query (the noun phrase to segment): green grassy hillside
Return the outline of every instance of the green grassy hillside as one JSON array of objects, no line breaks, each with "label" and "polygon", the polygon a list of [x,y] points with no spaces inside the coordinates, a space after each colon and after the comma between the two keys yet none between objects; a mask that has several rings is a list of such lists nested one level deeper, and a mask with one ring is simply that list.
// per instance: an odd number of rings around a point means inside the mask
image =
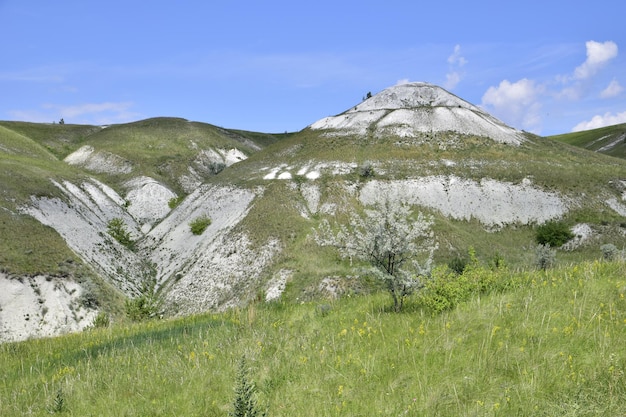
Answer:
[{"label": "green grassy hillside", "polygon": [[81,145],[90,145],[99,150],[103,150],[119,156],[131,162],[133,169],[132,173],[115,177],[120,178],[109,178],[109,183],[142,175],[149,176],[163,182],[177,191],[181,192],[176,180],[181,175],[186,173],[200,150],[237,148],[248,156],[261,148],[257,142],[263,145],[278,140],[268,135],[258,138],[252,134],[253,139],[242,133],[235,133],[203,123],[190,122],[183,119],[163,118],[154,118],[127,124],[110,126],[89,137]]},{"label": "green grassy hillside", "polygon": [[[258,288],[249,288],[240,301],[264,292],[268,281],[284,271],[291,277],[283,298],[289,301],[310,301],[321,297],[320,282],[329,276],[340,279],[347,292],[367,293],[376,287],[353,279],[358,273],[348,261],[340,259],[334,251],[318,247],[309,235],[325,218],[344,223],[350,211],[363,209],[357,193],[371,181],[397,181],[431,176],[463,178],[478,184],[485,178],[512,185],[529,184],[538,189],[561,195],[571,205],[562,219],[569,227],[585,222],[592,230],[593,236],[572,251],[559,251],[557,258],[560,264],[598,258],[601,245],[610,243],[621,249],[626,247],[625,218],[605,203],[611,198],[620,203],[623,190],[618,186],[626,176],[626,161],[529,134],[519,146],[501,143],[484,137],[447,132],[423,133],[414,138],[391,136],[332,136],[310,129],[290,134],[273,135],[224,129],[211,125],[170,118],[157,118],[108,127],[0,122],[0,180],[3,184],[0,208],[0,267],[11,276],[44,273],[67,276],[67,265],[83,265],[55,231],[20,213],[18,208],[30,201],[31,196],[54,196],[65,198],[51,183],[50,179],[67,180],[77,184],[87,177],[93,177],[112,187],[124,198],[126,180],[146,174],[167,185],[181,196],[185,194],[178,181],[181,174],[207,161],[197,161],[198,155],[217,149],[237,149],[249,157],[216,173],[208,172],[200,179],[215,186],[248,188],[257,194],[243,220],[236,225],[232,236],[239,234],[249,237],[253,251],[275,239],[282,249],[258,279]],[[469,221],[447,217],[433,209],[421,209],[434,216],[434,230],[439,247],[435,254],[435,264],[444,265],[457,258],[465,258],[471,247],[484,263],[499,257],[514,268],[533,268],[535,260],[535,224],[510,224],[500,227],[489,227],[472,217]],[[121,158],[132,166],[132,172],[95,172],[83,167],[69,165],[62,160],[84,146]],[[272,173],[283,172],[290,174],[282,179],[272,177]],[[306,177],[311,172],[318,174],[315,178]],[[364,175],[364,166],[373,168]],[[317,207],[310,207],[317,197]]]},{"label": "green grassy hillside", "polygon": [[[286,245],[288,254],[277,262],[279,266],[295,271],[304,280],[329,274],[328,256],[306,237],[324,215],[316,212],[309,220],[302,217],[299,207],[305,204],[301,191],[310,181],[296,173],[304,166],[343,164],[350,167],[341,176],[324,173],[315,182],[321,189],[321,200],[341,208],[359,204],[355,197],[348,201],[345,192],[346,183],[358,189],[371,180],[399,180],[431,175],[458,176],[479,181],[484,177],[519,185],[526,177],[539,187],[575,198],[586,195],[563,219],[569,226],[588,222],[600,235],[577,250],[558,254],[565,261],[597,257],[601,244],[612,243],[619,247],[626,245],[621,225],[625,219],[608,208],[603,201],[608,196],[620,194],[612,185],[626,176],[626,163],[614,158],[532,135],[522,145],[515,147],[479,137],[462,137],[461,141],[456,134],[438,134],[417,146],[393,137],[370,140],[360,137],[325,137],[314,131],[306,129],[251,156],[245,163],[233,165],[214,180],[249,187],[260,185],[266,187],[263,200],[256,203],[242,226],[262,244],[271,236],[279,237]],[[528,267],[533,265],[534,225],[510,225],[500,229],[488,230],[477,221],[464,221],[447,218],[436,212],[430,211],[435,217],[435,233],[440,244],[435,260],[445,263],[457,256],[465,256],[471,245],[485,261],[498,254],[514,265]],[[281,163],[294,175],[291,181],[266,181],[262,177]],[[373,173],[366,177],[360,175],[360,168],[366,164],[373,165]],[[344,264],[334,264],[337,273],[346,273]]]},{"label": "green grassy hillside", "polygon": [[143,120],[131,123],[106,126],[93,126],[58,124],[42,124],[22,122],[0,122],[0,126],[22,135],[39,144],[61,160],[83,146],[91,146],[97,151],[109,153],[121,158],[132,167],[132,173],[121,174],[89,173],[101,178],[104,182],[117,189],[127,179],[141,175],[149,176],[161,181],[178,192],[183,192],[177,181],[178,176],[186,172],[201,150],[218,149],[237,149],[249,155],[278,140],[284,135],[274,135],[225,129],[204,123],[188,121],[184,119],[163,117]]},{"label": "green grassy hillside", "polygon": [[[23,130],[13,130],[0,125],[0,221],[0,267],[6,272],[28,275],[42,273],[61,274],[68,260],[72,262],[77,260],[75,255],[69,249],[59,235],[52,229],[44,226],[31,217],[19,213],[18,207],[28,201],[31,196],[46,195],[55,196],[61,194],[51,185],[51,179],[59,179],[75,180],[84,176],[79,171],[58,160],[56,156],[34,139],[19,132]],[[41,129],[41,125],[33,124],[26,124],[34,130]]]},{"label": "green grassy hillside", "polygon": [[373,140],[357,136],[339,137],[325,136],[316,131],[306,129],[250,157],[245,163],[234,166],[222,179],[230,181],[262,177],[251,173],[262,173],[263,168],[274,167],[281,163],[293,167],[294,172],[300,167],[318,162],[352,163],[355,167],[347,179],[359,180],[358,167],[369,162],[374,165],[373,175],[367,178],[398,179],[410,177],[434,175],[456,175],[477,180],[487,177],[498,180],[517,183],[528,177],[545,188],[567,192],[574,189],[592,193],[599,185],[626,175],[626,164],[596,153],[592,153],[573,146],[564,145],[545,138],[527,134],[527,140],[517,147],[496,142],[487,138],[472,136],[462,136],[455,133],[440,133],[413,140],[391,136]]},{"label": "green grassy hillside", "polygon": [[512,416],[614,416],[626,414],[626,362],[622,352],[626,339],[626,264],[594,261],[542,272],[521,273],[505,270],[475,269],[470,276],[488,283],[480,293],[469,294],[450,310],[438,314],[429,307],[427,291],[412,297],[403,313],[391,313],[388,294],[349,297],[326,303],[262,303],[224,313],[101,328],[75,335],[0,345],[0,415],[9,417],[26,415],[111,416],[225,416],[231,409],[239,359],[245,357],[250,368],[249,378],[256,384],[258,404],[272,416]]},{"label": "green grassy hillside", "polygon": [[551,136],[547,138],[597,152],[620,158],[626,158],[626,124],[620,124],[596,129]]},{"label": "green grassy hillside", "polygon": [[[94,177],[115,188],[123,194],[122,183],[129,178],[141,175],[148,175],[160,180],[178,192],[184,194],[176,180],[177,175],[187,170],[191,162],[200,150],[218,148],[228,149],[237,148],[249,155],[285,136],[222,129],[212,125],[173,118],[155,118],[132,123],[109,126],[105,128],[98,126],[0,121],[0,265],[1,269],[12,274],[63,273],[62,265],[68,260],[75,260],[75,256],[55,231],[42,225],[30,217],[19,213],[18,207],[29,202],[31,196],[63,197],[62,192],[52,185],[51,180],[77,182],[88,177]],[[92,146],[97,150],[112,153],[130,162],[135,168],[131,174],[123,175],[90,172],[82,168],[69,165],[62,160],[85,144]]]}]

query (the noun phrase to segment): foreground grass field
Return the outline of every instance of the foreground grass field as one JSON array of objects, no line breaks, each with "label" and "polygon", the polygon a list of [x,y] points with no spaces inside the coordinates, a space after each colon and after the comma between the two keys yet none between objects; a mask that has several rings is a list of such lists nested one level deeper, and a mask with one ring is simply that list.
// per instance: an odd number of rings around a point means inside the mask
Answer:
[{"label": "foreground grass field", "polygon": [[386,293],[346,298],[326,304],[254,304],[245,309],[181,319],[111,327],[63,337],[0,345],[0,416],[41,416],[53,414],[76,416],[226,416],[231,407],[238,363],[244,355],[250,368],[250,378],[256,383],[259,403],[272,416],[566,416],[624,415],[626,411],[626,356],[626,264],[596,261],[547,271],[523,272],[476,270],[473,275],[489,274],[487,292],[475,293],[443,313],[434,313],[417,295],[410,299],[403,313],[390,313],[390,299]]}]

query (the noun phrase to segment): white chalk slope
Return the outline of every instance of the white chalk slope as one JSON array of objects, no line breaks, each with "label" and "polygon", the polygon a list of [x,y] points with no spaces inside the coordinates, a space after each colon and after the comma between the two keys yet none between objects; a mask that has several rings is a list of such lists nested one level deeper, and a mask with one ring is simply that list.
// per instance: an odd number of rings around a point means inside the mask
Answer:
[{"label": "white chalk slope", "polygon": [[[367,140],[368,136],[383,137],[420,138],[419,142],[441,140],[441,136],[451,132],[462,140],[465,135],[478,136],[511,146],[518,146],[526,139],[523,133],[506,125],[482,110],[439,87],[428,83],[414,82],[388,88],[339,115],[325,118],[310,125],[311,129],[320,131],[322,135],[339,136],[355,135]],[[466,220],[475,219],[490,227],[516,223],[539,223],[562,216],[568,211],[566,200],[559,193],[542,190],[533,184],[529,177],[521,185],[485,178],[478,182],[454,176],[418,176],[414,178],[382,181],[368,181],[359,191],[358,200],[367,205],[376,203],[382,198],[400,199],[410,204],[431,208],[450,218]],[[266,169],[265,179],[290,179],[297,170],[299,175],[315,172],[316,176],[325,175],[340,175],[357,169],[355,164],[348,168],[344,162],[327,162],[308,165],[304,167],[280,165]],[[432,161],[433,164],[455,165],[456,161]]]},{"label": "white chalk slope", "polygon": [[404,137],[414,137],[420,134],[451,131],[463,134],[487,137],[501,143],[518,144],[524,140],[522,133],[508,126],[482,110],[439,87],[428,83],[414,82],[388,88],[339,115],[325,118],[313,123],[310,128],[316,130],[326,130],[328,135],[365,135],[371,132],[377,137],[388,135]]}]

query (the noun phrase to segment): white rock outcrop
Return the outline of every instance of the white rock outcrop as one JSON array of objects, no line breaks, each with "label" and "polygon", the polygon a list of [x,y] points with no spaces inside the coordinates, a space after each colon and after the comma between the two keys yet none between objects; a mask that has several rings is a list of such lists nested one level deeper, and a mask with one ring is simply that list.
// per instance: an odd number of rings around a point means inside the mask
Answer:
[{"label": "white rock outcrop", "polygon": [[133,167],[131,162],[119,156],[109,152],[103,151],[97,151],[93,146],[85,145],[66,157],[64,161],[71,165],[81,166],[90,171],[98,173],[106,173],[113,174],[128,173],[132,172]]},{"label": "white rock outcrop", "polygon": [[519,184],[508,183],[486,178],[479,182],[454,176],[429,176],[415,179],[388,181],[373,180],[366,183],[360,191],[359,198],[363,204],[370,205],[381,201],[386,198],[395,199],[411,204],[432,208],[449,217],[460,220],[476,219],[487,226],[499,226],[516,223],[525,224],[534,222],[541,223],[561,216],[567,212],[567,205],[563,198],[556,193],[544,191],[534,187],[529,180]]},{"label": "white rock outcrop", "polygon": [[141,226],[143,232],[149,231],[153,225],[163,219],[170,212],[169,201],[178,195],[161,183],[149,177],[141,176],[127,182],[125,185],[129,190],[125,197],[128,204],[128,212]]},{"label": "white rock outcrop", "polygon": [[324,130],[327,135],[335,136],[356,135],[365,136],[372,132],[377,137],[392,135],[402,137],[410,137],[437,132],[453,132],[490,138],[498,142],[519,145],[524,139],[523,133],[508,126],[477,107],[457,97],[440,87],[431,84],[414,82],[388,88],[346,111],[338,115],[322,119],[308,126],[314,130]]},{"label": "white rock outcrop", "polygon": [[92,324],[97,313],[96,309],[86,309],[80,301],[84,291],[79,284],[71,280],[49,277],[41,275],[30,277],[11,278],[0,272],[0,342],[11,341],[17,341],[35,337],[44,337],[79,331]]}]

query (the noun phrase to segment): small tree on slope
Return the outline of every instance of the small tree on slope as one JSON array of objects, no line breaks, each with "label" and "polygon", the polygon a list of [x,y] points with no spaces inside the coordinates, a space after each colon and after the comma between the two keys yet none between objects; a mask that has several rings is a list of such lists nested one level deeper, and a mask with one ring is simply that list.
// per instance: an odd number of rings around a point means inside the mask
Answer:
[{"label": "small tree on slope", "polygon": [[343,258],[364,260],[370,264],[369,272],[384,282],[393,299],[395,311],[401,311],[405,297],[421,286],[420,277],[428,276],[432,264],[433,254],[437,247],[431,229],[433,219],[420,213],[415,217],[408,205],[387,198],[372,210],[366,210],[364,218],[353,213],[349,225],[340,225],[335,233],[327,220],[323,220],[314,235],[317,243],[322,246],[336,247]]}]

